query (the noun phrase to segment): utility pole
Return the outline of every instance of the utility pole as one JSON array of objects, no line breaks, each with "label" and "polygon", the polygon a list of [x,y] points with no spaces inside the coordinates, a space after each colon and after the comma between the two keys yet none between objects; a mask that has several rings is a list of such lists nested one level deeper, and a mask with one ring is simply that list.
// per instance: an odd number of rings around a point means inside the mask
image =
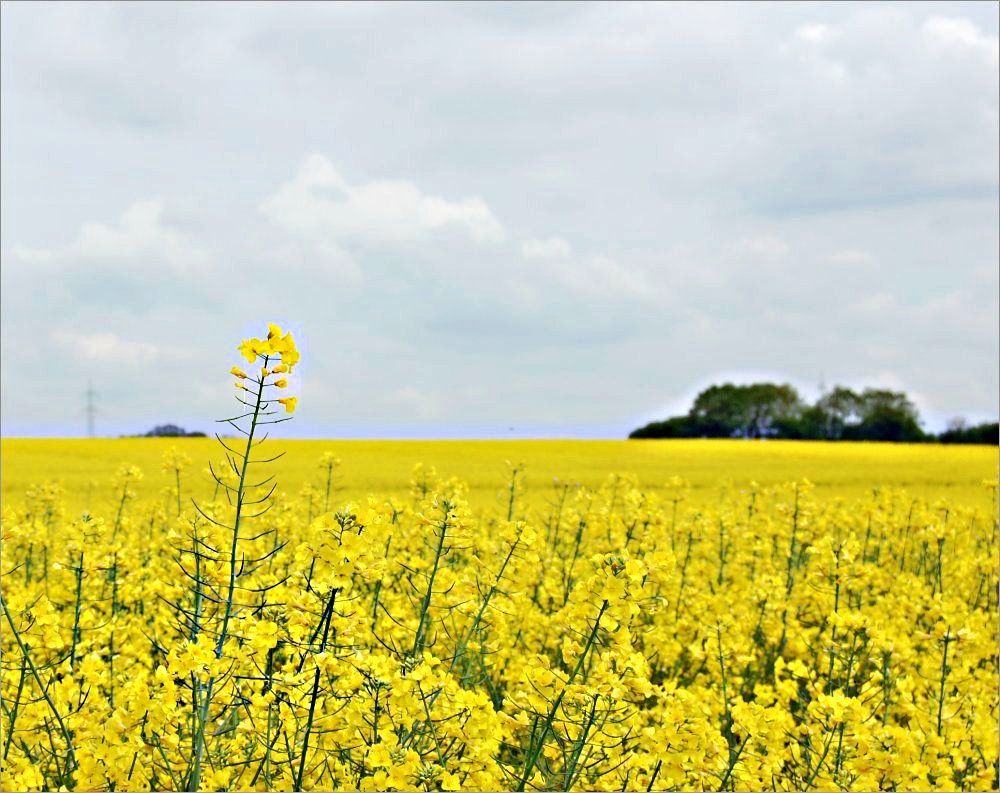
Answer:
[{"label": "utility pole", "polygon": [[85,393],[86,401],[85,411],[87,418],[87,436],[93,438],[95,434],[95,418],[97,410],[95,402],[97,394],[93,387],[92,382],[88,382],[88,387]]}]

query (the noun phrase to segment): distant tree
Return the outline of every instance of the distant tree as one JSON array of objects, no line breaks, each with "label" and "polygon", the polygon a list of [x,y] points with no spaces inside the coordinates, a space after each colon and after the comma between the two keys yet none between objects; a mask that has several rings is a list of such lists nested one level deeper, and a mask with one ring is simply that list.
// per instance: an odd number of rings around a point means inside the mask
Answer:
[{"label": "distant tree", "polygon": [[182,427],[167,423],[169,424],[157,425],[151,430],[144,434],[144,437],[205,437],[205,433],[201,432],[187,432]]},{"label": "distant tree", "polygon": [[702,432],[710,437],[729,437],[737,433],[745,423],[745,406],[742,392],[738,386],[729,383],[721,385],[714,385],[697,394],[688,416]]},{"label": "distant tree", "polygon": [[[825,394],[812,405],[806,405],[790,384],[757,383],[745,385],[726,384],[710,386],[697,395],[688,414],[653,422],[631,432],[630,438],[725,437],[848,440],[914,442],[935,439],[922,431],[917,409],[905,393],[882,389],[867,389],[860,393],[840,386]],[[991,437],[989,425],[982,425],[987,429],[956,427],[940,437],[943,442],[982,442],[970,438]]]},{"label": "distant tree", "polygon": [[846,426],[842,438],[850,440],[866,440],[908,442],[917,442],[927,439],[919,424],[919,417],[915,406],[903,392],[868,388],[858,396],[858,412],[861,420],[856,425]]},{"label": "distant tree", "polygon": [[699,437],[698,429],[695,422],[687,416],[679,416],[660,421],[652,422],[630,433],[629,438],[637,439],[642,438],[680,438]]},{"label": "distant tree", "polygon": [[179,437],[186,434],[184,429],[173,424],[156,425],[153,429],[146,433],[146,437]]},{"label": "distant tree", "polygon": [[940,442],[948,444],[977,444],[1000,445],[1000,422],[984,423],[969,427],[963,420],[960,425],[954,425],[950,422],[947,430],[937,437]]},{"label": "distant tree", "polygon": [[720,386],[711,386],[696,397],[688,416],[697,422],[704,435],[725,437],[730,436],[757,438],[774,435],[775,422],[798,415],[802,408],[801,399],[794,388],[787,384],[758,383],[747,385],[734,385],[728,383]]},{"label": "distant tree", "polygon": [[861,397],[852,390],[841,386],[837,386],[818,400],[815,407],[819,412],[817,419],[822,415],[823,431],[819,437],[834,440],[838,440],[842,438],[846,428],[859,425],[862,421],[861,410]]},{"label": "distant tree", "polygon": [[748,420],[744,432],[745,437],[756,438],[772,436],[776,434],[775,424],[779,421],[798,418],[803,408],[802,400],[796,390],[789,384],[758,383],[745,387],[745,402]]},{"label": "distant tree", "polygon": [[775,437],[788,439],[805,440],[821,440],[828,439],[829,425],[828,414],[817,405],[804,407],[799,414],[782,417],[776,420],[773,426]]}]

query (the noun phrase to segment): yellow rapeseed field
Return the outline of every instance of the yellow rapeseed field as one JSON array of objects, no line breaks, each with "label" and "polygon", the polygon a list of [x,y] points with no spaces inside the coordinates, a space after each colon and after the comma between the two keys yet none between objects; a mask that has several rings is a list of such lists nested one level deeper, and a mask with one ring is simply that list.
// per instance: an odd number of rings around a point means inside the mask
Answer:
[{"label": "yellow rapeseed field", "polygon": [[3,441],[1,789],[148,790],[983,790],[997,788],[998,595],[996,449],[847,444],[712,442],[258,442],[265,424],[277,436],[297,407],[284,376],[299,360],[292,336],[271,325],[266,338],[245,340],[239,349],[246,362],[232,369],[240,403],[223,448],[208,440]]},{"label": "yellow rapeseed field", "polygon": [[[458,475],[468,486],[470,503],[477,511],[498,508],[503,502],[509,463],[524,465],[521,499],[526,508],[543,508],[560,482],[596,489],[613,473],[632,474],[643,488],[661,490],[668,479],[678,475],[689,483],[688,502],[713,503],[723,488],[746,488],[752,482],[768,486],[804,479],[814,483],[818,497],[867,498],[874,488],[898,488],[924,500],[946,499],[950,502],[987,509],[991,499],[982,481],[997,477],[998,449],[984,446],[792,441],[698,440],[605,441],[577,440],[420,440],[271,440],[267,448],[286,453],[277,467],[279,491],[294,498],[308,486],[325,491],[326,475],[316,461],[328,451],[341,461],[333,476],[330,495],[334,503],[363,499],[371,494],[405,496],[415,464],[431,465],[444,476]],[[59,481],[63,503],[70,511],[104,511],[116,501],[106,484],[122,465],[135,465],[145,473],[137,489],[143,498],[172,498],[173,475],[162,470],[161,461],[166,451],[175,445],[195,462],[184,475],[184,497],[210,498],[215,484],[204,468],[223,454],[215,439],[138,438],[134,439],[0,439],[0,485],[5,504],[23,504],[26,493],[41,482]]]}]

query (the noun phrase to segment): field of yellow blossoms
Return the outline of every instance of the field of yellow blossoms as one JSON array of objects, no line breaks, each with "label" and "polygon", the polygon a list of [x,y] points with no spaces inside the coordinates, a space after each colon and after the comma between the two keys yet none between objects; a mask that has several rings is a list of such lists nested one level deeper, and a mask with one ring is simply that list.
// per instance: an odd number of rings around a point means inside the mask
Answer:
[{"label": "field of yellow blossoms", "polygon": [[[673,473],[652,482],[649,458],[638,476],[588,462],[586,476],[575,478],[585,446],[564,446],[565,478],[556,480],[518,462],[469,477],[446,477],[421,464],[387,484],[373,463],[371,496],[345,484],[360,475],[332,441],[294,470],[295,488],[282,481],[288,448],[270,439],[298,407],[287,380],[299,359],[292,336],[271,325],[266,338],[245,340],[232,371],[239,403],[219,444],[106,441],[103,464],[117,471],[93,484],[94,468],[59,485],[58,463],[19,489],[15,447],[3,447],[1,789],[6,790],[987,790],[998,788],[998,551],[996,451],[903,447],[868,454],[869,447],[780,444],[629,444]],[[792,449],[829,460],[842,479],[814,485],[801,476],[754,476],[754,458],[764,473]],[[119,450],[138,443],[156,451],[155,463],[125,459]],[[714,454],[711,471],[685,463],[694,448]],[[868,469],[836,457],[876,459]]]}]

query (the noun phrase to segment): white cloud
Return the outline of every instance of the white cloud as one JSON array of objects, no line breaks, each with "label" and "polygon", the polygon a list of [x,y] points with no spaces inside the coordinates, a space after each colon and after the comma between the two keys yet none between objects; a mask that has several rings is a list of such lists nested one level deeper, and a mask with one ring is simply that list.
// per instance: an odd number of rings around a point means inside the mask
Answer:
[{"label": "white cloud", "polygon": [[850,266],[858,266],[872,264],[875,258],[868,251],[851,249],[847,249],[835,252],[829,256],[829,261],[835,265]]},{"label": "white cloud", "polygon": [[533,259],[556,258],[568,258],[572,252],[570,244],[564,239],[556,237],[545,239],[530,239],[523,242],[521,247],[522,253],[526,258]]},{"label": "white cloud", "polygon": [[162,220],[164,205],[160,199],[147,199],[134,201],[121,215],[117,226],[96,222],[86,222],[81,225],[76,236],[69,244],[45,248],[14,246],[10,252],[15,260],[34,265],[72,266],[97,261],[106,266],[124,263],[128,266],[145,266],[150,261],[166,264],[177,274],[195,273],[207,260],[204,251],[177,230],[164,224]]},{"label": "white cloud", "polygon": [[822,24],[807,24],[798,27],[795,31],[796,38],[802,41],[817,44],[821,43],[829,39],[833,35],[834,31],[830,26]]},{"label": "white cloud", "polygon": [[784,240],[775,236],[761,236],[742,240],[737,247],[743,253],[766,258],[782,258],[790,252],[790,246]]},{"label": "white cloud", "polygon": [[979,58],[985,65],[995,68],[1000,64],[1000,37],[986,35],[971,21],[965,18],[936,16],[927,20],[923,26],[924,38],[929,49],[935,54]]},{"label": "white cloud", "polygon": [[577,294],[600,299],[609,310],[613,299],[624,299],[630,307],[636,302],[655,300],[656,290],[646,271],[635,267],[628,267],[609,257],[598,255],[571,260],[550,260],[547,270],[561,285]]},{"label": "white cloud", "polygon": [[348,182],[329,159],[315,153],[307,158],[293,179],[280,187],[276,193],[261,204],[260,211],[276,225],[313,243],[324,252],[337,253],[345,242],[380,243],[411,243],[423,240],[433,233],[449,228],[461,230],[473,240],[482,243],[494,243],[504,240],[504,228],[481,198],[473,197],[452,201],[424,193],[413,183],[401,180],[377,180],[354,185]]},{"label": "white cloud", "polygon": [[153,363],[162,357],[173,358],[173,352],[148,343],[123,339],[113,332],[79,333],[61,330],[51,332],[50,338],[58,347],[72,356],[89,364],[138,366]]},{"label": "white cloud", "polygon": [[778,48],[779,52],[788,54],[799,62],[796,72],[805,75],[812,75],[833,86],[846,87],[850,77],[850,71],[845,63],[831,57],[832,45],[841,38],[841,30],[825,24],[814,23],[799,26],[795,29],[793,42],[783,44]]}]

